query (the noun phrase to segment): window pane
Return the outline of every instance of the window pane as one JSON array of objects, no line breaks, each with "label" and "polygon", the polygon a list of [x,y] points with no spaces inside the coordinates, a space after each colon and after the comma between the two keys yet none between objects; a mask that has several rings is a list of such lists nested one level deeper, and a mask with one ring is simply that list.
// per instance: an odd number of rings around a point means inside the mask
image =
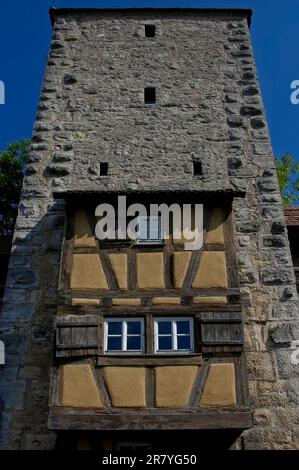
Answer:
[{"label": "window pane", "polygon": [[171,350],[172,348],[172,337],[170,336],[163,336],[158,338],[158,350]]},{"label": "window pane", "polygon": [[190,322],[188,321],[179,321],[181,320],[177,321],[177,333],[180,334],[190,334]]},{"label": "window pane", "polygon": [[131,321],[127,323],[127,334],[141,334],[141,322],[139,321]]},{"label": "window pane", "polygon": [[121,335],[122,333],[122,322],[108,322],[108,335]]},{"label": "window pane", "polygon": [[138,233],[137,238],[140,240],[147,240],[148,236],[148,218],[145,216],[140,216],[138,219]]},{"label": "window pane", "polygon": [[149,239],[152,240],[160,240],[161,236],[160,235],[160,224],[159,217],[157,216],[152,216],[148,218],[149,228],[148,232],[149,234]]},{"label": "window pane", "polygon": [[122,342],[121,337],[108,337],[107,346],[107,350],[110,351],[121,351],[122,347],[121,348]]},{"label": "window pane", "polygon": [[139,336],[131,336],[127,338],[127,350],[141,350],[141,337]]},{"label": "window pane", "polygon": [[177,339],[177,346],[179,350],[190,350],[191,348],[190,336],[178,336]]},{"label": "window pane", "polygon": [[171,322],[169,321],[159,321],[158,324],[158,334],[170,334],[172,333],[171,328]]}]

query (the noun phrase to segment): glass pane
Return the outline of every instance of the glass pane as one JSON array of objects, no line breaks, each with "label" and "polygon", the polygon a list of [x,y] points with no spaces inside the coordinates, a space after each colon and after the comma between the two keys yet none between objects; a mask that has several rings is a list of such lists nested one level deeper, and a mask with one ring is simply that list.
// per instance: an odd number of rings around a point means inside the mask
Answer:
[{"label": "glass pane", "polygon": [[191,345],[190,336],[178,336],[177,339],[177,346],[179,350],[189,350],[191,349]]},{"label": "glass pane", "polygon": [[107,351],[121,351],[122,348],[121,345],[122,344],[121,337],[108,337],[107,344]]},{"label": "glass pane", "polygon": [[158,350],[162,351],[163,350],[171,350],[172,348],[172,338],[173,337],[169,336],[158,337]]},{"label": "glass pane", "polygon": [[177,334],[190,334],[190,322],[188,321],[183,320],[179,320],[178,322],[177,320]]},{"label": "glass pane", "polygon": [[131,322],[127,322],[127,334],[141,334],[141,322],[139,321],[129,321]]},{"label": "glass pane", "polygon": [[122,333],[122,322],[108,322],[108,335],[121,335]]},{"label": "glass pane", "polygon": [[148,231],[148,218],[145,216],[140,216],[138,219],[138,226],[137,239],[142,240],[147,240],[148,236],[147,237]]},{"label": "glass pane", "polygon": [[127,350],[136,350],[140,351],[141,349],[141,337],[139,336],[131,336],[127,338]]},{"label": "glass pane", "polygon": [[149,239],[152,240],[160,240],[160,229],[159,216],[152,216],[148,218],[149,230],[148,228]]},{"label": "glass pane", "polygon": [[172,333],[171,328],[171,322],[169,321],[158,321],[158,333],[161,334],[170,334]]}]

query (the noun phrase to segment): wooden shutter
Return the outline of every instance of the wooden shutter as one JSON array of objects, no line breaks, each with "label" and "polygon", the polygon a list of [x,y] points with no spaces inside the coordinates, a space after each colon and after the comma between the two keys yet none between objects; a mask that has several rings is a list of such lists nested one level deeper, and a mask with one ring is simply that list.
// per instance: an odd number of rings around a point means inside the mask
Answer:
[{"label": "wooden shutter", "polygon": [[242,350],[243,340],[243,329],[241,312],[207,312],[201,314],[201,330],[202,352],[215,352],[219,351],[221,352],[232,351],[236,352]]},{"label": "wooden shutter", "polygon": [[96,315],[66,315],[62,316],[58,316],[56,320],[56,356],[67,356],[82,355],[88,353],[96,354],[98,352],[99,344],[99,321]]}]

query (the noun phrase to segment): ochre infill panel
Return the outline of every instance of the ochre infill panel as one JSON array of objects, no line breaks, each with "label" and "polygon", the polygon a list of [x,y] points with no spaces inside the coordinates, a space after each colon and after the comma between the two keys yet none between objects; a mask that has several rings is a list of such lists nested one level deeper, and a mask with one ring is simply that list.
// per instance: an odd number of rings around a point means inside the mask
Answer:
[{"label": "ochre infill panel", "polygon": [[200,260],[200,263],[193,281],[192,286],[194,288],[227,288],[228,284],[227,275],[225,253],[216,251],[207,251],[202,253]]},{"label": "ochre infill panel", "polygon": [[137,288],[144,289],[165,288],[164,277],[164,263],[163,252],[160,253],[137,253],[136,257],[137,263]]},{"label": "ochre infill panel", "polygon": [[75,219],[75,231],[74,244],[75,246],[90,247],[96,247],[96,242],[91,229],[87,216],[83,210],[79,210],[76,214]]},{"label": "ochre infill panel", "polygon": [[225,296],[199,296],[193,298],[193,303],[196,304],[219,304],[223,305],[227,304],[227,297]]},{"label": "ochre infill panel", "polygon": [[191,252],[186,251],[184,252],[175,252],[173,255],[173,269],[174,287],[177,288],[182,288],[186,274],[187,274],[189,264],[191,256]]},{"label": "ochre infill panel", "polygon": [[219,208],[215,208],[212,213],[210,223],[207,232],[206,236],[205,243],[210,244],[223,244],[224,242],[224,229],[223,231],[224,225],[224,216],[223,211]]},{"label": "ochre infill panel", "polygon": [[108,390],[113,406],[118,407],[146,407],[145,388],[145,367],[104,367],[104,375]]},{"label": "ochre infill panel", "polygon": [[198,368],[197,366],[160,366],[155,368],[156,385],[155,402],[157,407],[167,407],[171,408],[176,407],[183,407],[187,406],[194,381]]},{"label": "ochre infill panel", "polygon": [[107,289],[108,285],[99,256],[96,254],[73,254],[73,263],[71,275],[71,289]]},{"label": "ochre infill panel", "polygon": [[112,268],[116,278],[119,289],[124,289],[124,290],[128,289],[128,263],[127,254],[114,254],[114,253],[108,255]]},{"label": "ochre infill panel", "polygon": [[62,406],[78,407],[103,408],[104,405],[99,393],[91,368],[88,364],[82,364],[78,365],[66,365],[62,367],[61,392],[61,402]]},{"label": "ochre infill panel", "polygon": [[234,364],[226,364],[211,364],[209,370],[200,402],[201,405],[208,406],[232,406],[236,405],[235,375]]}]

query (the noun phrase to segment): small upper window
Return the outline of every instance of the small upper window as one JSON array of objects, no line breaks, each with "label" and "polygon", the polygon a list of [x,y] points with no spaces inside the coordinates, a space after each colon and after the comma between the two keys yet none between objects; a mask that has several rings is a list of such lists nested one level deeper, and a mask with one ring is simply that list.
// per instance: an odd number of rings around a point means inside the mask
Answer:
[{"label": "small upper window", "polygon": [[147,104],[155,104],[156,102],[156,89],[153,87],[149,87],[144,89],[144,103]]},{"label": "small upper window", "polygon": [[199,161],[193,161],[193,172],[194,176],[202,176],[203,173],[202,168],[202,163]]},{"label": "small upper window", "polygon": [[100,176],[107,176],[108,174],[108,162],[101,162],[100,165]]},{"label": "small upper window", "polygon": [[111,319],[106,319],[104,323],[105,351],[107,353],[144,353],[144,323],[143,319],[139,318],[121,319],[123,318],[115,318]]},{"label": "small upper window", "polygon": [[160,216],[141,216],[138,218],[137,233],[136,240],[138,244],[152,244],[158,243],[156,244],[162,243],[162,237],[161,220]]},{"label": "small upper window", "polygon": [[193,322],[192,318],[175,318],[169,319],[165,318],[156,318],[155,323],[155,353],[174,352],[193,352]]},{"label": "small upper window", "polygon": [[145,37],[155,37],[156,29],[155,25],[151,24],[147,24],[143,26],[145,26]]}]

